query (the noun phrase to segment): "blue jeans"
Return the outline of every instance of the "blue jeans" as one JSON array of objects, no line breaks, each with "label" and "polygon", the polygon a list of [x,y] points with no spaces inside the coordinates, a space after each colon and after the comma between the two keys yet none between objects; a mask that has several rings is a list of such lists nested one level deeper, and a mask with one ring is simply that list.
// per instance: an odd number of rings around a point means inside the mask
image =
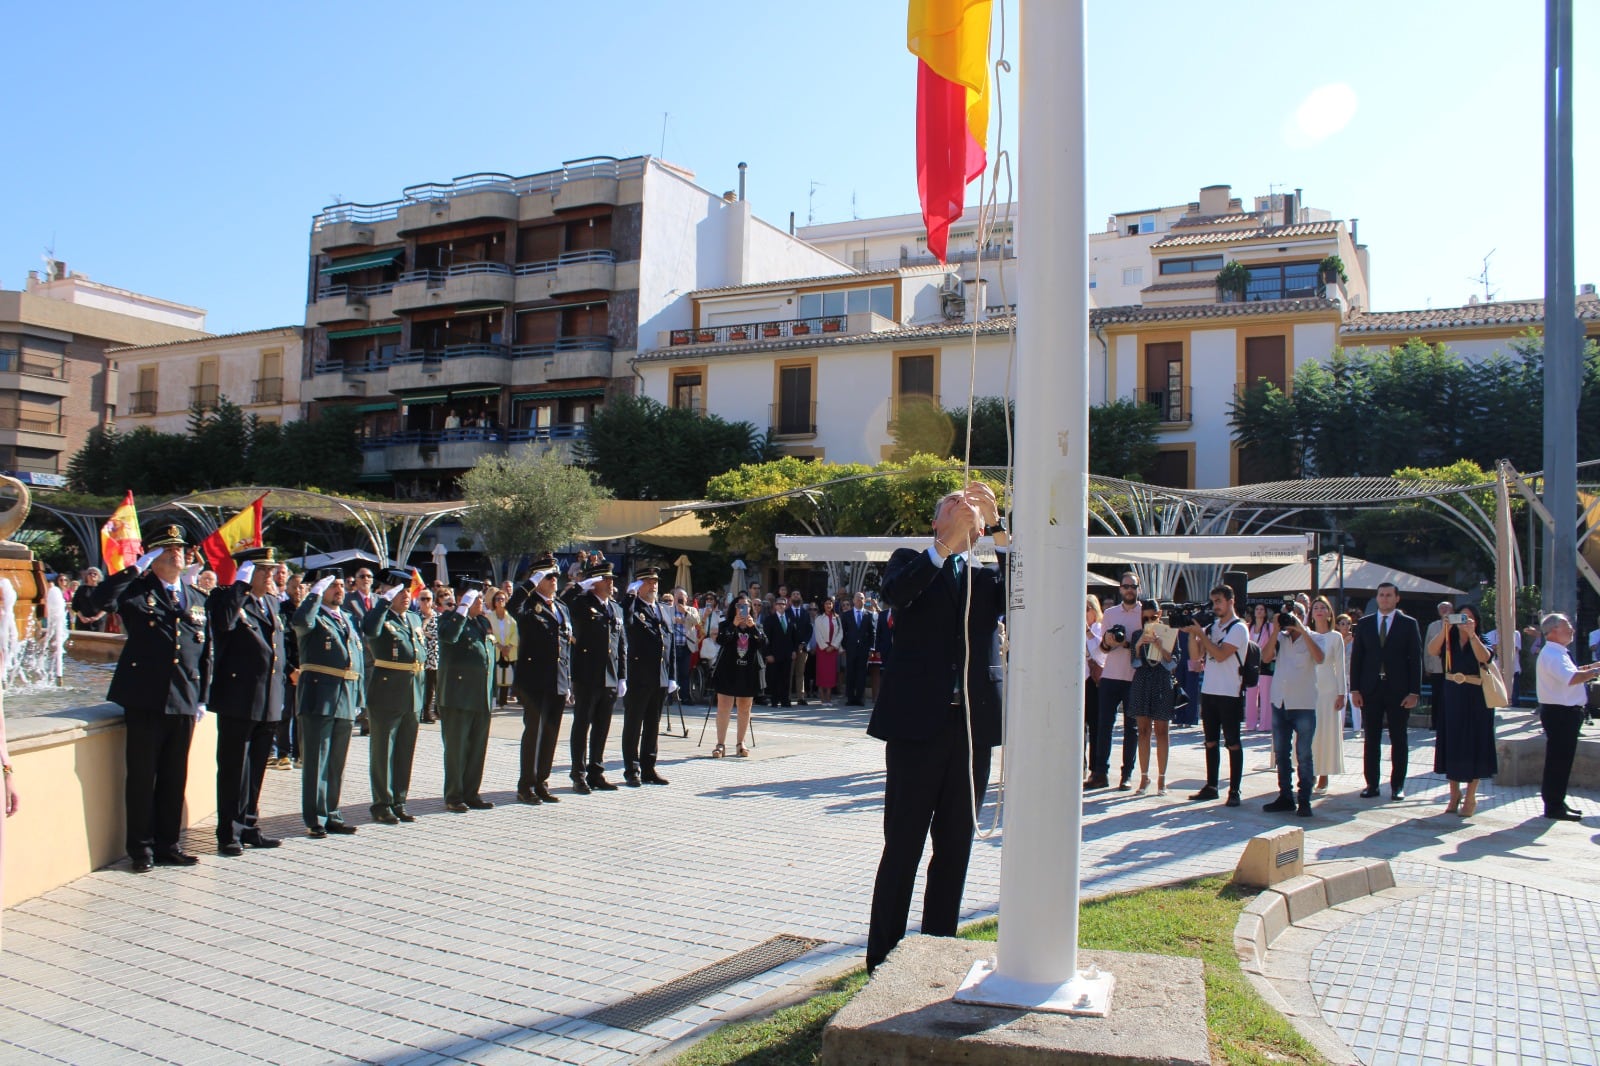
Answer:
[{"label": "blue jeans", "polygon": [[[1273,727],[1273,743],[1279,782],[1280,798],[1294,798],[1293,775],[1297,764],[1300,779],[1299,800],[1309,802],[1313,784],[1312,739],[1316,724],[1316,709],[1286,709],[1280,706],[1274,708]],[[1291,731],[1294,735],[1294,763],[1289,759]]]}]

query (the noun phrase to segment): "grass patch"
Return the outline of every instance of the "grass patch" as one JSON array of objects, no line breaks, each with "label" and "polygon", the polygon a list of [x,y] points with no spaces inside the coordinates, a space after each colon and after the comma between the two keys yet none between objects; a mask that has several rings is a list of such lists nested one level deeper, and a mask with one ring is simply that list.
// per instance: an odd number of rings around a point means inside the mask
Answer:
[{"label": "grass patch", "polygon": [[[1079,943],[1086,949],[1152,953],[1201,958],[1204,968],[1207,1020],[1213,1061],[1238,1066],[1289,1063],[1317,1066],[1325,1061],[1289,1022],[1256,995],[1233,952],[1232,936],[1240,911],[1254,893],[1239,890],[1223,875],[1084,902],[1081,907]],[[762,1019],[728,1025],[712,1033],[675,1060],[675,1066],[715,1066],[739,1062],[756,1066],[812,1066],[820,1052],[822,1028],[866,982],[864,970],[857,970],[821,987],[815,996]],[[992,919],[965,928],[960,935],[973,940],[995,940],[998,923]]]}]

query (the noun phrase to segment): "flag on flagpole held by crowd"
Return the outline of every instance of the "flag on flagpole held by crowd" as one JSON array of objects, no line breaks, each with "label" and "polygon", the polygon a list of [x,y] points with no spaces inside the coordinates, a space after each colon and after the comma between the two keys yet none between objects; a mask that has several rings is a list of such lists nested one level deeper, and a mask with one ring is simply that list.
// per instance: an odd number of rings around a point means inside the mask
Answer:
[{"label": "flag on flagpole held by crowd", "polygon": [[126,493],[124,501],[115,509],[100,531],[100,549],[106,575],[114,574],[132,565],[144,552],[141,532],[131,490]]},{"label": "flag on flagpole held by crowd", "polygon": [[408,587],[408,595],[414,603],[418,597],[427,588],[417,569],[414,566],[411,570],[411,580]]},{"label": "flag on flagpole held by crowd", "polygon": [[964,213],[965,187],[985,170],[990,74],[988,55],[992,0],[910,0],[907,34],[908,49],[918,57],[917,116],[917,178],[929,250],[941,263],[947,261],[948,227]]},{"label": "flag on flagpole held by crowd", "polygon": [[246,549],[262,547],[263,518],[262,509],[264,494],[204,539],[201,544],[201,549],[211,569],[216,572],[219,585],[225,586],[233,583],[237,569],[232,554]]}]

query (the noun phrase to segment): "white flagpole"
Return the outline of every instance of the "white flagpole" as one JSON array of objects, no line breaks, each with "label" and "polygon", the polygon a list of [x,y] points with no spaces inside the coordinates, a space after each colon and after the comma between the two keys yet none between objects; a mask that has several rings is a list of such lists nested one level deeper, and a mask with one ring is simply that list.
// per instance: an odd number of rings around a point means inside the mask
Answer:
[{"label": "white flagpole", "polygon": [[1112,981],[1110,974],[1078,972],[1077,951],[1083,767],[1083,608],[1078,599],[1086,587],[1089,375],[1088,250],[1086,187],[1086,29],[1084,0],[1019,0],[1019,200],[1027,206],[1027,227],[1019,233],[1019,262],[1016,472],[1013,506],[1012,594],[1008,619],[1010,647],[1005,747],[1007,801],[1003,843],[998,957],[976,965],[955,998],[959,1001],[1098,1015],[1108,1012]]}]

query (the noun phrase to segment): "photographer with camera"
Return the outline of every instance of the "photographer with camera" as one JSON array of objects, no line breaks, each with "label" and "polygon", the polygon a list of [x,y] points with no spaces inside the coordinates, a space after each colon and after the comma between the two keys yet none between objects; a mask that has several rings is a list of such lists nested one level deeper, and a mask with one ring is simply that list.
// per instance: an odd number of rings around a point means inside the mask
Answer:
[{"label": "photographer with camera", "polygon": [[762,686],[760,668],[766,645],[766,634],[756,619],[751,599],[745,592],[739,592],[721,621],[717,631],[718,652],[713,678],[717,701],[717,743],[712,753],[713,759],[726,756],[725,741],[731,712],[737,707],[736,753],[740,757],[748,756],[745,738],[749,730],[752,705]]},{"label": "photographer with camera", "polygon": [[1148,790],[1151,740],[1154,735],[1157,751],[1157,795],[1166,795],[1165,780],[1169,749],[1169,730],[1175,700],[1171,664],[1177,633],[1163,622],[1161,609],[1154,599],[1143,600],[1141,611],[1141,629],[1133,635],[1133,654],[1136,664],[1134,678],[1129,691],[1128,702],[1137,723],[1138,763],[1141,779],[1136,792],[1141,795]]},{"label": "photographer with camera", "polygon": [[1240,735],[1244,704],[1241,669],[1249,641],[1246,627],[1234,612],[1234,592],[1230,586],[1220,585],[1211,590],[1209,597],[1215,617],[1208,627],[1201,625],[1198,619],[1191,619],[1187,629],[1193,656],[1204,661],[1205,669],[1201,689],[1201,719],[1204,732],[1207,779],[1205,786],[1190,798],[1196,802],[1219,798],[1220,753],[1218,743],[1225,740],[1229,752],[1230,784],[1226,806],[1239,807],[1243,768],[1243,759]]},{"label": "photographer with camera", "polygon": [[[1272,719],[1273,742],[1279,786],[1279,797],[1263,806],[1267,813],[1295,811],[1302,818],[1311,816],[1310,800],[1313,784],[1312,740],[1317,726],[1318,687],[1318,668],[1326,659],[1326,637],[1306,630],[1304,609],[1297,601],[1285,604],[1276,617],[1276,640],[1263,648],[1263,661],[1271,659],[1277,663],[1273,692],[1278,701]],[[1299,774],[1298,800],[1293,790],[1293,777],[1297,766]],[[1291,737],[1294,743],[1294,759],[1290,758]]]},{"label": "photographer with camera", "polygon": [[1128,697],[1134,673],[1131,635],[1142,628],[1142,613],[1139,596],[1139,578],[1131,570],[1122,574],[1120,581],[1121,602],[1104,611],[1101,621],[1102,629],[1101,648],[1105,655],[1098,687],[1098,703],[1093,732],[1093,761],[1084,789],[1101,789],[1109,787],[1109,765],[1113,733],[1119,708],[1123,716],[1123,749],[1119,790],[1128,790],[1133,768],[1137,731]]},{"label": "photographer with camera", "polygon": [[[1479,780],[1497,774],[1497,758],[1494,714],[1484,701],[1482,671],[1493,655],[1479,634],[1479,617],[1476,608],[1466,605],[1441,614],[1442,627],[1427,643],[1425,652],[1439,658],[1444,672],[1434,712],[1435,740],[1435,772],[1447,777],[1451,796],[1445,811],[1470,818],[1475,811]],[[1463,799],[1461,784],[1467,785]]]}]

